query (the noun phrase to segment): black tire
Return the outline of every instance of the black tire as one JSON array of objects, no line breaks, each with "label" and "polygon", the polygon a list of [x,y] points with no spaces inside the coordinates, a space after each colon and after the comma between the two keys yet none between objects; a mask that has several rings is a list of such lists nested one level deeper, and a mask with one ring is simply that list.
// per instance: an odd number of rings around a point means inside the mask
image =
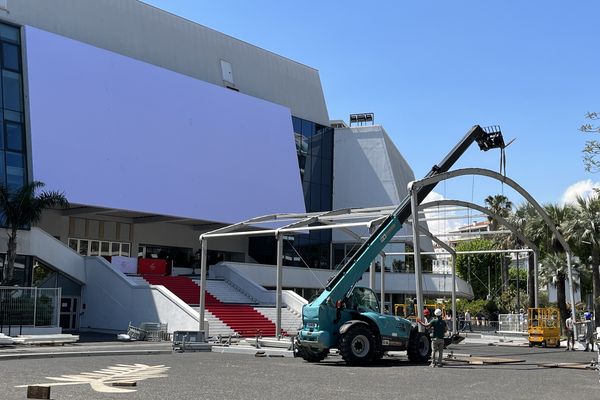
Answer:
[{"label": "black tire", "polygon": [[342,336],[340,342],[340,353],[347,365],[365,365],[373,361],[377,352],[375,341],[375,336],[372,331],[368,326],[362,324],[358,324],[349,328]]},{"label": "black tire", "polygon": [[298,356],[302,357],[305,361],[313,363],[319,362],[326,358],[329,353],[329,350],[320,350],[322,351],[312,349],[308,347],[302,346],[298,346],[297,349]]},{"label": "black tire", "polygon": [[559,338],[556,342],[556,343],[555,347],[558,348],[560,348],[560,340]]},{"label": "black tire", "polygon": [[530,341],[529,342],[529,347],[533,347],[534,346],[534,342]]},{"label": "black tire", "polygon": [[408,357],[411,362],[420,363],[424,363],[428,361],[431,357],[432,349],[431,340],[427,334],[420,332],[419,333],[416,329],[411,332],[407,352]]}]

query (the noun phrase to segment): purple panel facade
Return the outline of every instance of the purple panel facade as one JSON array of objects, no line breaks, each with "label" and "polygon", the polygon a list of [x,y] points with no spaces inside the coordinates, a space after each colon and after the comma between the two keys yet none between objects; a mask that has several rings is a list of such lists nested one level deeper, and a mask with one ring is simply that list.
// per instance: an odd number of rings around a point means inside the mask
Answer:
[{"label": "purple panel facade", "polygon": [[45,182],[49,188],[65,191],[70,202],[82,204],[223,222],[233,222],[264,214],[283,212],[301,212],[305,210],[289,109],[158,67],[28,26],[26,30],[26,41],[33,179]]}]

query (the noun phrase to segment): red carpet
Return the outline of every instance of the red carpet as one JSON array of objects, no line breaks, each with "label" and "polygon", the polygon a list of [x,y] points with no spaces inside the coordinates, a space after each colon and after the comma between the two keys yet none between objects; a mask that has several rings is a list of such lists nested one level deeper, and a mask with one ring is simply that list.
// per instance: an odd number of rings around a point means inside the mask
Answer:
[{"label": "red carpet", "polygon": [[[206,291],[205,298],[206,309],[239,334],[245,337],[254,337],[258,330],[264,336],[275,336],[276,327],[274,323],[251,307],[250,305],[240,304],[229,304],[223,303]],[[189,278],[178,276],[166,276],[144,275],[143,278],[152,285],[161,285],[165,287],[188,304],[193,305],[199,305],[200,287]]]}]

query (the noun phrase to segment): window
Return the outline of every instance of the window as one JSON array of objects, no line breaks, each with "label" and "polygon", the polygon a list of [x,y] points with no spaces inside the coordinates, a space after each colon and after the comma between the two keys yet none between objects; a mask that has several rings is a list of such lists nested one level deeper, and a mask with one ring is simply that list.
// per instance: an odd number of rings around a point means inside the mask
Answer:
[{"label": "window", "polygon": [[19,50],[18,46],[11,44],[7,43],[3,43],[2,47],[3,65],[2,63],[3,68],[8,69],[15,71],[20,71],[20,67]]},{"label": "window", "polygon": [[21,85],[21,78],[19,74],[8,70],[3,70],[2,73],[3,100],[4,108],[15,111],[22,112]]},{"label": "window", "polygon": [[10,122],[5,122],[6,140],[6,148],[10,150],[19,151],[23,151],[23,137],[22,128],[21,124]]},{"label": "window", "polygon": [[69,238],[68,241],[69,247],[83,256],[122,256],[129,257],[131,244],[126,242],[116,242],[93,240],[87,239]]}]

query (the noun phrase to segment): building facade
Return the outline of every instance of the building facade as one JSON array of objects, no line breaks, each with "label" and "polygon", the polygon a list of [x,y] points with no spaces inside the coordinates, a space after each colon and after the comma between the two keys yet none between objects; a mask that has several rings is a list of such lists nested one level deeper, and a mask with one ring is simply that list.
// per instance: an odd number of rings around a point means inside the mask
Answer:
[{"label": "building facade", "polygon": [[[48,189],[64,191],[71,204],[67,210],[46,210],[37,229],[23,235],[14,284],[63,288],[63,296],[71,298],[75,315],[87,296],[101,301],[101,295],[92,291],[88,278],[74,266],[73,253],[88,257],[161,258],[183,273],[194,273],[200,247],[199,234],[260,215],[284,212],[328,211],[336,208],[395,205],[406,195],[406,184],[415,176],[382,127],[332,128],[318,70],[135,0],[7,0],[0,10],[2,149],[0,181],[13,188],[32,181],[44,181]],[[314,231],[291,238],[284,251],[287,266],[334,269],[348,254],[351,243],[326,231]],[[208,251],[210,263],[221,261],[272,264],[275,256],[273,240],[238,238],[211,241]]]}]

